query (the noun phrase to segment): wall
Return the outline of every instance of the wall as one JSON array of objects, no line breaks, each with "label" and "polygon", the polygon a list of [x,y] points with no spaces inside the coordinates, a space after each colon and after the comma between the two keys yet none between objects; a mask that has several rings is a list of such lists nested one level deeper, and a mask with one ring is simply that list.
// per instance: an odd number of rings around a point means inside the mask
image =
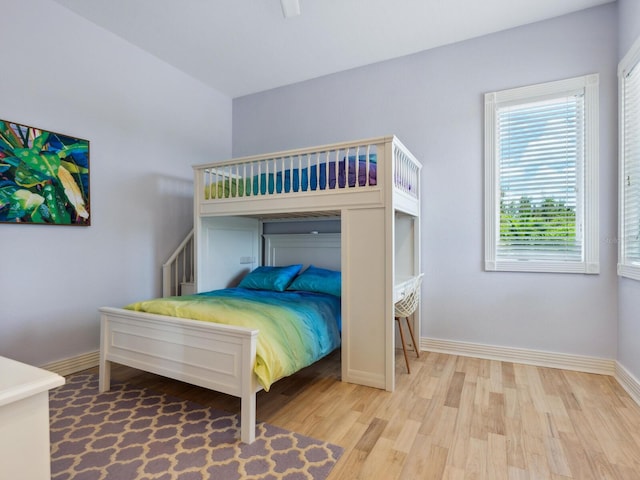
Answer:
[{"label": "wall", "polygon": [[192,227],[192,164],[231,156],[231,100],[49,0],[26,0],[4,3],[0,20],[0,63],[4,66],[0,81],[0,118],[75,136],[90,140],[91,227],[0,225],[2,264],[0,271],[0,355],[39,365],[98,350],[99,331],[98,306],[117,306],[160,294],[160,266]]},{"label": "wall", "polygon": [[[616,3],[389,61],[237,99],[233,103],[233,155],[237,156],[395,133],[423,163],[422,258],[426,278],[423,288],[422,337],[541,350],[614,359],[616,355],[617,283],[615,269],[616,201],[616,111],[617,9]],[[483,272],[483,96],[485,92],[586,74],[600,72],[600,227],[601,275]]]},{"label": "wall", "polygon": [[[619,322],[618,345],[618,362],[637,379],[640,379],[640,350],[639,346],[640,332],[640,282],[624,278],[619,278]],[[622,58],[640,35],[640,2],[636,0],[618,0],[619,16],[619,60]]]}]

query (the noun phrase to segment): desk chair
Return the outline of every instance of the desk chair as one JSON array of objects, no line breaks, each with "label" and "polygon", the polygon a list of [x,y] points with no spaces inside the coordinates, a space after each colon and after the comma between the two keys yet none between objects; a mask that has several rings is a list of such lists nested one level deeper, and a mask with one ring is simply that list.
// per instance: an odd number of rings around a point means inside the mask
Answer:
[{"label": "desk chair", "polygon": [[411,324],[409,318],[416,310],[420,301],[420,288],[424,274],[423,273],[413,278],[413,283],[408,286],[402,299],[398,300],[395,304],[395,319],[398,325],[403,351],[408,373],[410,373],[410,368],[402,325],[400,319],[405,318],[417,357],[419,358],[419,347],[416,342]]}]

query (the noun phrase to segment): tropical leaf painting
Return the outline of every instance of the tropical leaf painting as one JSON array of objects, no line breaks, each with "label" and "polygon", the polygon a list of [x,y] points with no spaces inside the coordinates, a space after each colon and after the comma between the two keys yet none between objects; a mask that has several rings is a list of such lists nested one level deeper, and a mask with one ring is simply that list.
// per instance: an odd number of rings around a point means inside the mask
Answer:
[{"label": "tropical leaf painting", "polygon": [[58,224],[56,225],[90,225],[89,182],[89,141],[27,126],[0,120],[0,223]]}]

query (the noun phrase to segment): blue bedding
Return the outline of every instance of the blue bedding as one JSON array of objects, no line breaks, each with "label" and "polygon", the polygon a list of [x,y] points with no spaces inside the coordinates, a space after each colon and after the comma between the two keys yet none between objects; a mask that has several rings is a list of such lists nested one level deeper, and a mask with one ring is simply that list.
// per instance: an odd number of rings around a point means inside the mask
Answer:
[{"label": "blue bedding", "polygon": [[244,179],[231,178],[227,180],[222,180],[207,187],[204,198],[210,199],[212,189],[216,198],[255,196],[268,194],[331,189],[339,189],[356,186],[373,186],[377,184],[377,171],[376,154],[371,154],[367,165],[366,156],[360,155],[357,162],[355,156],[339,161],[336,169],[336,162],[329,162],[303,168],[289,169],[272,173],[263,173]]},{"label": "blue bedding", "polygon": [[355,157],[349,157],[348,168],[345,160],[338,162],[337,174],[337,181],[335,162],[322,163],[318,166],[312,165],[308,168],[289,170],[268,175],[264,174],[254,177],[252,193],[254,195],[269,193],[284,193],[301,191],[330,189],[350,187],[356,186],[356,177],[358,186],[377,185],[377,171],[375,159],[375,155],[371,155],[369,163],[368,182],[367,181],[366,160],[364,156],[360,156],[357,167]]},{"label": "blue bedding", "polygon": [[256,360],[254,370],[261,385],[268,391],[272,383],[281,378],[290,375],[322,358],[340,346],[340,298],[332,295],[299,291],[278,292],[269,290],[253,290],[242,288],[232,288],[185,296],[160,298],[131,304],[124,308],[137,311],[245,327],[259,330],[256,349]]}]

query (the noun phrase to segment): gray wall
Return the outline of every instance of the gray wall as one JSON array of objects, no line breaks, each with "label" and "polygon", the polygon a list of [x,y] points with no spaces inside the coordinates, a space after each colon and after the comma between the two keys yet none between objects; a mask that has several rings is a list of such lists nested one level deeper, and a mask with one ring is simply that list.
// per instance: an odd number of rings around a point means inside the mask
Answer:
[{"label": "gray wall", "polygon": [[[237,156],[395,133],[423,163],[422,256],[426,280],[423,288],[422,333],[425,337],[611,358],[616,357],[617,340],[616,213],[616,71],[618,44],[616,3],[389,61],[233,100],[233,155]],[[483,96],[485,92],[592,73],[600,73],[600,227],[601,275],[483,272]]]},{"label": "gray wall", "polygon": [[[634,375],[636,379],[640,378],[640,282],[631,279],[619,278],[619,305],[618,360],[621,365]],[[640,0],[618,0],[619,16],[619,57],[622,58],[640,35]]]},{"label": "gray wall", "polygon": [[192,164],[231,156],[231,100],[83,19],[50,0],[4,1],[0,21],[0,65],[0,118],[83,138],[90,141],[91,227],[71,227],[0,224],[2,263],[0,270],[0,355],[39,365],[98,350],[99,329],[97,308],[104,305],[117,306],[160,294],[160,266],[192,227]]}]

